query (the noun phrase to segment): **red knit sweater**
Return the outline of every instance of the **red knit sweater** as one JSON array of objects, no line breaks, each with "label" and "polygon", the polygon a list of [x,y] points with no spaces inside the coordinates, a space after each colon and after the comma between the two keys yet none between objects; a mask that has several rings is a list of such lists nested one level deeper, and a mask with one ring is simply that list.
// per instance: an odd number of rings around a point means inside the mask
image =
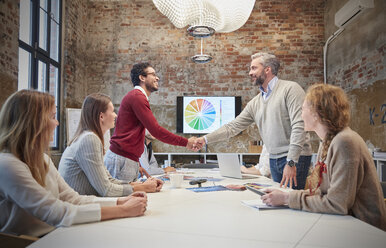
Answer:
[{"label": "red knit sweater", "polygon": [[114,133],[110,141],[110,150],[117,154],[138,162],[140,157],[144,150],[145,128],[155,137],[162,142],[173,145],[186,146],[188,141],[186,138],[174,134],[159,125],[152,112],[148,101],[145,95],[139,89],[134,89],[127,94],[123,99],[119,110]]}]

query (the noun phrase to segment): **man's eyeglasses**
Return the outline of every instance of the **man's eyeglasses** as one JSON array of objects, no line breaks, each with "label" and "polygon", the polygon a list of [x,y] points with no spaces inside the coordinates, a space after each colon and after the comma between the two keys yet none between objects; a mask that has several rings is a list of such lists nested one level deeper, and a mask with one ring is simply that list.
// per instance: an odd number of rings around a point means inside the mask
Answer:
[{"label": "man's eyeglasses", "polygon": [[152,73],[146,73],[146,76],[151,75],[155,77],[158,77],[155,72],[150,72]]}]

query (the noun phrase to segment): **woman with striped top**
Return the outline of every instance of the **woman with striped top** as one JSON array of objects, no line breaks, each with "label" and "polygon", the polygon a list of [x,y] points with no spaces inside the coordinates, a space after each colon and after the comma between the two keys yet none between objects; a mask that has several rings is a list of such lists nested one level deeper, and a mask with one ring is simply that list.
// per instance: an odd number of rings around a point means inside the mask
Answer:
[{"label": "woman with striped top", "polygon": [[127,182],[112,178],[103,163],[104,149],[104,134],[114,127],[116,115],[110,97],[104,94],[99,93],[95,93],[86,97],[83,103],[79,125],[73,139],[70,141],[69,145],[64,152],[61,158],[59,166],[59,172],[68,184],[79,193],[86,195],[109,196],[124,196],[128,195],[134,191],[157,192],[162,188],[162,180],[151,178],[143,183],[133,182]]}]

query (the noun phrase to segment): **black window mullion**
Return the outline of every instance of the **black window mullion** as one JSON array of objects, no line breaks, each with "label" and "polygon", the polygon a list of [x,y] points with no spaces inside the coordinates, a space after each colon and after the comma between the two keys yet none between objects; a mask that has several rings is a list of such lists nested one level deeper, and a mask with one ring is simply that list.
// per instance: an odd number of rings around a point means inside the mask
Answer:
[{"label": "black window mullion", "polygon": [[32,47],[26,43],[21,40],[19,40],[19,47],[20,47],[29,52],[32,54],[34,53],[34,51],[33,47]]},{"label": "black window mullion", "polygon": [[[38,14],[39,4],[37,0],[33,0],[31,1],[32,5],[32,15],[31,19],[32,23],[32,35],[31,40],[32,38],[31,44],[34,49],[37,49],[38,45],[37,43],[38,33],[38,26],[39,20],[36,18],[38,18]],[[34,59],[36,56],[37,55],[33,55]]]},{"label": "black window mullion", "polygon": [[[31,0],[31,15],[30,19],[31,25],[31,43],[28,44],[19,39],[19,47],[23,49],[31,54],[30,69],[29,87],[33,89],[38,89],[39,77],[39,61],[45,64],[46,69],[44,83],[42,90],[49,92],[53,92],[54,88],[50,89],[50,70],[51,65],[57,68],[57,78],[55,78],[55,96],[57,99],[57,112],[60,112],[60,104],[61,84],[60,80],[61,78],[61,47],[62,43],[61,39],[62,17],[62,13],[63,1],[59,1],[59,18],[56,19],[51,16],[52,8],[52,0],[47,0],[47,7],[45,11],[46,15],[45,31],[46,33],[46,50],[39,47],[40,4],[40,0]],[[58,53],[57,61],[51,57],[51,22],[53,21],[58,24],[59,30],[56,39],[58,39],[58,48],[57,55]],[[58,149],[60,140],[59,135],[59,127],[57,127],[56,144],[52,149]],[[60,113],[57,117],[60,122]]]},{"label": "black window mullion", "polygon": [[31,68],[32,66],[31,75],[32,79],[31,84],[31,88],[33,89],[37,89],[38,87],[38,60],[35,51],[35,54],[31,60]]},{"label": "black window mullion", "polygon": [[46,80],[45,85],[45,89],[43,89],[47,92],[48,92],[51,90],[49,89],[50,85],[50,63],[48,62],[46,62],[46,75],[45,80],[46,78],[45,82]]},{"label": "black window mullion", "polygon": [[32,15],[31,19],[32,23],[32,35],[31,39],[32,39],[31,43],[32,47],[26,46],[27,50],[32,50],[31,53],[31,82],[30,88],[37,89],[37,60],[37,53],[36,49],[38,48],[38,41],[37,43],[38,35],[38,29],[39,17],[38,13],[39,7],[39,0],[33,0],[31,1],[32,5]]},{"label": "black window mullion", "polygon": [[50,58],[50,54],[51,46],[50,47],[51,39],[51,0],[47,0],[47,6],[48,4],[47,11],[47,31],[46,29],[47,34],[46,38],[47,46],[47,53],[49,58]]}]

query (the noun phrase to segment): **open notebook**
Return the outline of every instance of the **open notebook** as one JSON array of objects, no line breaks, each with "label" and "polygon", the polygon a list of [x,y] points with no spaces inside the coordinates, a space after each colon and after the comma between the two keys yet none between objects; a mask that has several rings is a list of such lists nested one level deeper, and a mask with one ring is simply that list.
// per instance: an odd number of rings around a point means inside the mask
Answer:
[{"label": "open notebook", "polygon": [[242,204],[246,205],[246,206],[260,210],[273,209],[284,209],[289,208],[288,205],[278,206],[269,206],[262,202],[262,201],[259,197],[258,199],[248,200],[241,200]]}]

